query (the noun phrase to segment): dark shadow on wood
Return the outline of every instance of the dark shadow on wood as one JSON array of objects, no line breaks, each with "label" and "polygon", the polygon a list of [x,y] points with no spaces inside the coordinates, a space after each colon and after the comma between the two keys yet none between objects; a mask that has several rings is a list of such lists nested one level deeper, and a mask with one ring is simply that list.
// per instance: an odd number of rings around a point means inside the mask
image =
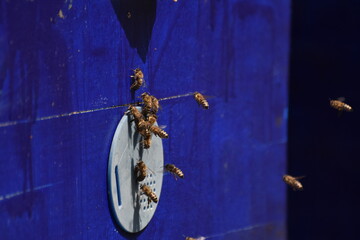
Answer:
[{"label": "dark shadow on wood", "polygon": [[136,48],[138,54],[145,64],[149,44],[151,37],[156,15],[156,0],[111,0],[112,5],[114,10],[121,25],[132,48]]}]

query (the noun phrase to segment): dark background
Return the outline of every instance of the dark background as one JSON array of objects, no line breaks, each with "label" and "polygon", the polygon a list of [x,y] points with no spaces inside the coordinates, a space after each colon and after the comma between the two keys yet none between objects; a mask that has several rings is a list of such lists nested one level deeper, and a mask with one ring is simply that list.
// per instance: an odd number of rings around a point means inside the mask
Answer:
[{"label": "dark background", "polygon": [[[292,240],[333,239],[355,239],[358,233],[360,210],[359,170],[360,164],[358,155],[360,138],[359,129],[360,98],[359,94],[360,44],[360,1],[342,0],[313,1],[309,0],[292,1],[292,32],[289,97],[290,108],[289,115],[288,173],[292,175],[307,175],[303,182],[304,192],[296,192],[288,191],[288,239]],[[355,111],[351,113],[344,113],[339,116],[336,110],[330,108],[328,98],[346,97],[346,102],[352,106]]]}]

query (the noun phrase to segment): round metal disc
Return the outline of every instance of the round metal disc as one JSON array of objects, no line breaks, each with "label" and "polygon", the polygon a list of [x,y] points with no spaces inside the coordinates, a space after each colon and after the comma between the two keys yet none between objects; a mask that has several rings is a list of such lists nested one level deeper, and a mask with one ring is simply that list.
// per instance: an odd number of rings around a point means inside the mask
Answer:
[{"label": "round metal disc", "polygon": [[[136,129],[134,121],[131,121],[131,117],[125,114],[118,125],[113,138],[108,165],[108,189],[110,206],[113,216],[116,221],[125,231],[133,233],[138,232],[145,228],[150,221],[157,207],[157,203],[152,202],[148,205],[148,198],[140,189],[140,184],[145,184],[149,186],[159,199],[162,186],[163,174],[158,172],[163,168],[164,161],[162,139],[153,135],[150,149],[143,149],[141,142],[143,139]],[[142,182],[138,183],[133,169],[139,160],[143,160],[149,169],[147,176]]]}]

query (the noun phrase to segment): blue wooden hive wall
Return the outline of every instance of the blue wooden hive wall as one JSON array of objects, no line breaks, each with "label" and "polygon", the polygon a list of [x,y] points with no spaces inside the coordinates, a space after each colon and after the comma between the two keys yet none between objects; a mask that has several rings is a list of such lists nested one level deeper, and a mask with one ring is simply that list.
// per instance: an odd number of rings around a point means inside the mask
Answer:
[{"label": "blue wooden hive wall", "polygon": [[[144,0],[129,1],[41,0],[25,0],[0,1],[0,229],[0,239],[182,239],[186,236],[207,236],[211,239],[286,239],[286,190],[281,178],[286,168],[287,88],[290,0],[202,0],[198,1]],[[159,124],[166,125],[171,138],[163,141],[165,162],[179,165],[186,175],[185,179],[176,181],[169,175],[165,176],[159,205],[154,217],[146,229],[138,234],[126,234],[114,224],[109,210],[107,191],[107,164],[112,138],[117,125],[126,109],[108,107],[134,102],[144,90],[160,98],[174,96],[199,91],[211,96],[209,110],[200,109],[191,96],[161,101]],[[133,94],[129,91],[131,70],[139,66],[145,73],[146,87]]]}]

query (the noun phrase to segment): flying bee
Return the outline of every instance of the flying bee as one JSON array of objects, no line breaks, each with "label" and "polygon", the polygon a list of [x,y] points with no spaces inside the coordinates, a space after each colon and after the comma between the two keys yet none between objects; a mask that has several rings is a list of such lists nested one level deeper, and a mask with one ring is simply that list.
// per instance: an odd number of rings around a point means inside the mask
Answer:
[{"label": "flying bee", "polygon": [[141,185],[141,187],[140,187],[143,192],[148,198],[148,203],[150,203],[152,201],[156,203],[158,202],[158,199],[156,195],[151,189],[150,187],[144,184],[145,185]]},{"label": "flying bee", "polygon": [[157,115],[153,114],[148,114],[148,121],[151,127],[157,120]]},{"label": "flying bee", "polygon": [[134,69],[136,70],[132,70],[134,71],[134,75],[129,76],[134,79],[134,81],[130,87],[131,90],[136,90],[138,89],[143,85],[144,81],[144,75],[142,71],[138,68]]},{"label": "flying bee", "polygon": [[152,126],[149,128],[150,132],[154,133],[157,136],[161,138],[167,138],[169,137],[167,133],[159,127],[157,126],[152,125],[154,126]]},{"label": "flying bee", "polygon": [[173,164],[166,164],[164,167],[166,171],[167,171],[173,174],[175,177],[175,179],[177,179],[176,177],[183,178],[184,178],[184,175],[182,171]]},{"label": "flying bee", "polygon": [[209,109],[209,105],[207,101],[204,96],[200,93],[199,92],[195,92],[194,95],[194,97],[198,104],[200,105],[205,109]]},{"label": "flying bee", "polygon": [[140,182],[144,180],[147,174],[147,169],[148,169],[145,163],[141,160],[136,164],[136,165],[134,169],[135,174],[136,178],[137,181]]},{"label": "flying bee", "polygon": [[352,107],[347,104],[344,103],[345,99],[346,98],[339,98],[336,100],[330,100],[330,106],[335,109],[339,111],[344,111],[349,112],[353,111]]},{"label": "flying bee", "polygon": [[299,191],[303,190],[303,186],[302,185],[298,180],[304,178],[303,176],[301,177],[293,177],[289,175],[283,175],[283,181],[291,187],[292,187],[294,191],[299,190]]}]

